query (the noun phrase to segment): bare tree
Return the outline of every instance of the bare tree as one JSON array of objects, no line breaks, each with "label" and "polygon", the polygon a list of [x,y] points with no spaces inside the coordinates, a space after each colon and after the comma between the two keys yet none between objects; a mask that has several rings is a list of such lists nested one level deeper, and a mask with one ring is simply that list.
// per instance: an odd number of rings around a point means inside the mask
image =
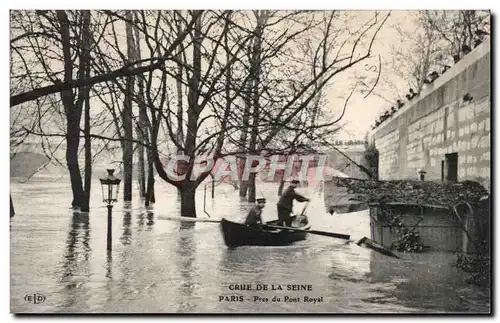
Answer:
[{"label": "bare tree", "polygon": [[[484,40],[485,35],[489,34],[489,11],[467,10],[454,11],[446,10],[420,10],[412,12],[404,12],[404,20],[411,19],[411,24],[401,25],[400,21],[395,22],[392,27],[398,33],[397,41],[391,47],[392,59],[384,64],[382,78],[379,87],[375,93],[387,101],[392,103],[406,94],[410,88],[416,93],[421,92],[426,79],[430,79],[429,75],[433,73],[442,74],[462,57]],[[388,98],[384,92],[389,93],[394,97]]]}]

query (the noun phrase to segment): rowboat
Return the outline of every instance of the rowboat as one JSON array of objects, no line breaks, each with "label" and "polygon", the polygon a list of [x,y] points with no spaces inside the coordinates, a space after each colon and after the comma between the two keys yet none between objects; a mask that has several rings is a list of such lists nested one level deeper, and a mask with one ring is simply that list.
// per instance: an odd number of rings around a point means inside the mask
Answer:
[{"label": "rowboat", "polygon": [[[300,231],[281,229],[271,229],[263,227],[258,227],[248,226],[244,224],[233,222],[222,218],[220,226],[225,244],[229,247],[236,247],[245,245],[262,246],[284,246],[300,240],[305,240],[311,226],[310,222],[301,226],[292,226],[295,228],[300,229]],[[265,223],[265,225],[272,225],[276,226],[278,220],[275,220]],[[297,222],[294,220],[292,225]],[[295,220],[295,216],[291,217]]]}]

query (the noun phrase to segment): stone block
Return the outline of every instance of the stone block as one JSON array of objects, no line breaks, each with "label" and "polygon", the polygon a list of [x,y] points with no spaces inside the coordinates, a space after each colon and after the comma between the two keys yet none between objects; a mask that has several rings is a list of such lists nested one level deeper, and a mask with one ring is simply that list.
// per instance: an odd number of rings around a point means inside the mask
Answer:
[{"label": "stone block", "polygon": [[477,122],[473,122],[470,126],[470,129],[471,133],[474,133],[478,131],[478,126]]},{"label": "stone block", "polygon": [[466,119],[465,113],[464,109],[460,109],[459,112],[459,121],[460,123],[465,121]]}]

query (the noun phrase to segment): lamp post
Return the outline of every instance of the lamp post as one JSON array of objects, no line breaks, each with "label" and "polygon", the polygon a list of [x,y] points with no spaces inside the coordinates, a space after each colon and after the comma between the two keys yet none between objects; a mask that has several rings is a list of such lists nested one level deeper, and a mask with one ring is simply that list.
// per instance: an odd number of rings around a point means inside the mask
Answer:
[{"label": "lamp post", "polygon": [[112,246],[112,213],[113,203],[117,201],[118,193],[119,189],[120,179],[114,176],[114,169],[107,169],[108,175],[104,178],[100,179],[103,198],[103,202],[107,203],[108,214],[107,223],[107,250],[111,252]]}]

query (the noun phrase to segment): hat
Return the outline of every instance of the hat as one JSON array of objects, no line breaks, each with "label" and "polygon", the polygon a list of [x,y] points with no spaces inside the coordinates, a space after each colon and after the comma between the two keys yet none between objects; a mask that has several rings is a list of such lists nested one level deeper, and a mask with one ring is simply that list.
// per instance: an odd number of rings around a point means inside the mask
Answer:
[{"label": "hat", "polygon": [[265,203],[266,201],[266,199],[264,198],[257,198],[256,202],[257,200],[257,203]]}]

